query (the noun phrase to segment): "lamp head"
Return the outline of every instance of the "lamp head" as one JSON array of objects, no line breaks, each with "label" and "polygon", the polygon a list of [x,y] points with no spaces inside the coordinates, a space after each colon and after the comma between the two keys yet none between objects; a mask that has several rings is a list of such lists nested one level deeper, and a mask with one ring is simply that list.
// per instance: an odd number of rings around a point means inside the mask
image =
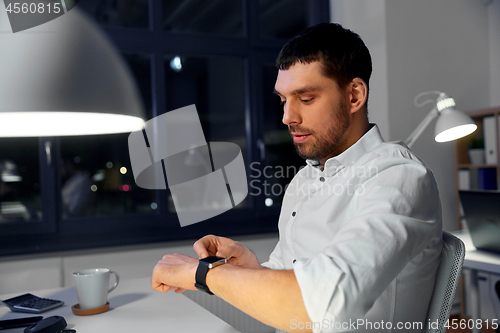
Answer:
[{"label": "lamp head", "polygon": [[436,107],[439,113],[439,117],[435,126],[435,141],[442,142],[452,141],[470,134],[476,130],[477,126],[471,118],[470,116],[465,113],[454,108],[455,104],[455,100],[444,93],[441,92],[436,102]]}]

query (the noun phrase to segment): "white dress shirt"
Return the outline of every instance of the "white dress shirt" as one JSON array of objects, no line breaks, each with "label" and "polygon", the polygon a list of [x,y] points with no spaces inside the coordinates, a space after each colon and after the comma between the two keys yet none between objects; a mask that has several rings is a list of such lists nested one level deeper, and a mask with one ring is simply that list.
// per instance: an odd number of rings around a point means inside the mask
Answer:
[{"label": "white dress shirt", "polygon": [[372,125],[371,129],[356,143],[341,154],[326,161],[323,171],[315,160],[307,160],[307,166],[296,174],[286,191],[279,220],[279,241],[265,266],[276,269],[293,269],[300,287],[307,312],[312,322],[308,324],[291,319],[290,330],[307,327],[312,328],[314,332],[341,332],[348,331],[371,332],[422,332],[426,326],[426,316],[434,284],[442,246],[441,206],[436,182],[431,171],[402,143],[384,143],[376,125]]}]

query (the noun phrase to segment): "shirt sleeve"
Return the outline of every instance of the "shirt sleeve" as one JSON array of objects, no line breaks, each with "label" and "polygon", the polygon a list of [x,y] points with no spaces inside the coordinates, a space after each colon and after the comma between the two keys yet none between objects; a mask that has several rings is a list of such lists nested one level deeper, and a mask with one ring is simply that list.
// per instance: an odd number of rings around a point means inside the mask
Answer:
[{"label": "shirt sleeve", "polygon": [[305,305],[311,320],[318,323],[327,320],[337,322],[347,322],[361,318],[368,312],[377,299],[408,263],[433,242],[440,242],[437,236],[441,231],[441,207],[436,183],[431,172],[419,162],[410,159],[386,158],[377,165],[378,172],[358,182],[363,185],[359,194],[353,197],[354,212],[351,219],[336,233],[331,242],[324,250],[308,259],[299,259],[294,265],[294,272],[300,287]]},{"label": "shirt sleeve", "polygon": [[270,256],[268,261],[261,264],[263,266],[272,269],[284,269],[281,253],[280,243],[278,240],[278,242]]}]

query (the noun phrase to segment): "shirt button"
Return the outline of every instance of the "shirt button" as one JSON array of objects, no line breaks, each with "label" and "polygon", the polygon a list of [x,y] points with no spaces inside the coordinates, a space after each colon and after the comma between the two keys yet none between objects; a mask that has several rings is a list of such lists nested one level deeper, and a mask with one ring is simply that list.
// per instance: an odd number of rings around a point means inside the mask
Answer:
[{"label": "shirt button", "polygon": [[320,177],[319,179],[322,183],[323,181],[324,183],[325,179],[324,177]]},{"label": "shirt button", "polygon": [[296,214],[295,210],[293,213],[292,211],[292,215],[294,218]]}]

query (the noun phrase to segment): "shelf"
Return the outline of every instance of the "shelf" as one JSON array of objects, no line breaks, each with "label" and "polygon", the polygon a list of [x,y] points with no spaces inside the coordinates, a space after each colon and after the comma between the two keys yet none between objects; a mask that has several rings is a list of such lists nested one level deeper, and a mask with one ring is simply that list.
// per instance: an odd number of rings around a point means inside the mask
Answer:
[{"label": "shelf", "polygon": [[457,169],[472,169],[493,168],[497,168],[497,165],[485,164],[476,165],[472,164],[457,164]]},{"label": "shelf", "polygon": [[467,112],[470,116],[474,118],[479,117],[489,116],[496,115],[500,114],[500,107],[495,107],[497,108],[485,109],[479,110],[467,111]]},{"label": "shelf", "polygon": [[[483,124],[485,117],[495,117],[495,132],[496,152],[496,156],[500,156],[500,131],[499,127],[500,107],[495,108],[467,111],[478,127],[476,131],[470,135],[454,141],[455,161],[455,169],[456,191],[458,227],[461,228],[460,198],[458,193],[459,183],[465,184],[465,187],[473,187],[482,184],[481,188],[490,188],[484,186],[486,179],[489,185],[494,175],[496,178],[496,188],[500,190],[500,163],[494,164],[471,164],[469,158],[468,149],[473,139],[484,139]],[[462,173],[463,170],[471,170],[467,173]],[[480,181],[478,177],[482,177]],[[469,177],[468,179],[463,177]]]}]

